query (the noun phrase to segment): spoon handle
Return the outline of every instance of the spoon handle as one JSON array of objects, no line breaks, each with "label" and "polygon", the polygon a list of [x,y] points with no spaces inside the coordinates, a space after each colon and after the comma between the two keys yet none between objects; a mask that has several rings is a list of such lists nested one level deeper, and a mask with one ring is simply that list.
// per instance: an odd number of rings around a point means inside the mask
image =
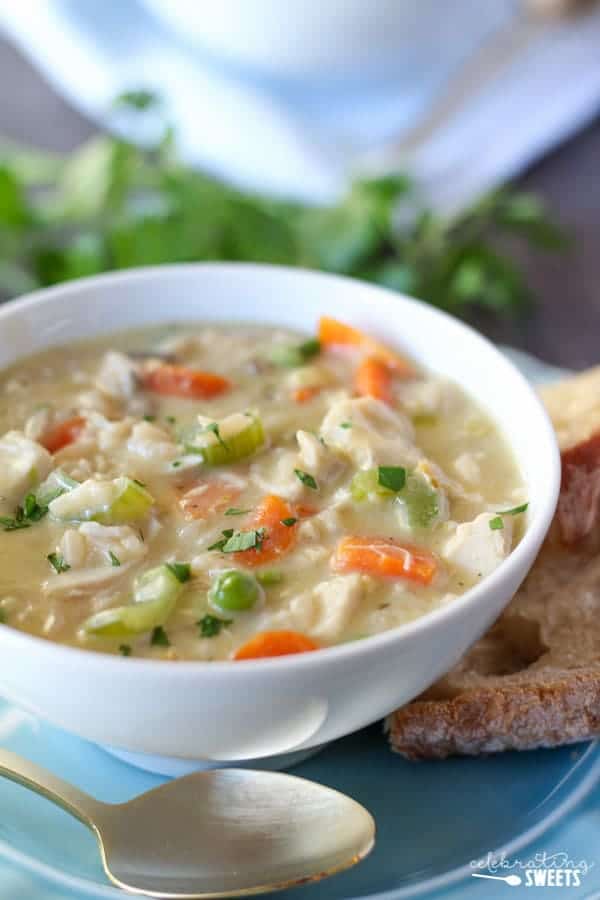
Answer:
[{"label": "spoon handle", "polygon": [[32,790],[60,806],[93,830],[95,830],[94,820],[103,804],[74,786],[64,781],[45,769],[7,750],[0,748],[0,775],[18,783]]}]

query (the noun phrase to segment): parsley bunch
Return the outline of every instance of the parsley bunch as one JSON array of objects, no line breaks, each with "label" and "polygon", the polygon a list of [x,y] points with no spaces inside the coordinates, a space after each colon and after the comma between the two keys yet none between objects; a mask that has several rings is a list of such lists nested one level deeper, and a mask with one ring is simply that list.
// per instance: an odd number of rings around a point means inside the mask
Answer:
[{"label": "parsley bunch", "polygon": [[65,158],[0,146],[0,294],[7,296],[81,276],[142,265],[205,260],[241,260],[296,265],[345,274],[407,292],[459,315],[476,305],[506,316],[522,309],[530,297],[522,274],[501,245],[506,235],[543,249],[558,249],[564,241],[560,230],[552,223],[538,197],[505,189],[493,192],[450,220],[420,206],[416,186],[404,175],[358,180],[334,206],[318,207],[269,199],[243,192],[182,164],[177,156],[173,131],[163,121],[159,100],[147,91],[133,91],[118,99],[118,115],[142,116],[157,138],[144,149],[114,136],[98,136]]}]

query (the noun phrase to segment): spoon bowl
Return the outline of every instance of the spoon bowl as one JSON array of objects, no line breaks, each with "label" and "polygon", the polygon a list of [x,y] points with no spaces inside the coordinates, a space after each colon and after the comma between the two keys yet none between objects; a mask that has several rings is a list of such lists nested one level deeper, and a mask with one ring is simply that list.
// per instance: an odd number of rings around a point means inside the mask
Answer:
[{"label": "spoon bowl", "polygon": [[102,803],[42,769],[8,751],[0,750],[0,774],[31,788],[66,809],[94,831],[98,839],[104,868],[111,881],[127,891],[176,900],[256,894],[290,887],[323,878],[350,867],[365,857],[374,846],[375,826],[372,817],[359,803],[334,790],[302,778],[280,773],[230,769],[198,772],[162,785],[120,805]]}]

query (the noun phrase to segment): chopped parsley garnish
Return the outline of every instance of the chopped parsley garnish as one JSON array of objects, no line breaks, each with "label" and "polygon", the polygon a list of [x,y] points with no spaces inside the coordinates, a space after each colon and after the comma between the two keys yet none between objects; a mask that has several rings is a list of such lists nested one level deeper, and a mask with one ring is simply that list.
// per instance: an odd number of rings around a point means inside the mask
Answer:
[{"label": "chopped parsley garnish", "polygon": [[526,511],[530,503],[526,502],[526,503],[510,509],[498,511],[498,515],[509,515],[514,516],[522,513]]},{"label": "chopped parsley garnish", "polygon": [[297,523],[298,519],[294,517],[288,517],[281,520],[281,524],[282,524],[287,527],[291,527]]},{"label": "chopped parsley garnish", "polygon": [[181,466],[182,464],[181,460],[176,460],[171,463],[172,468],[177,468]]},{"label": "chopped parsley garnish", "polygon": [[229,538],[231,538],[234,533],[234,529],[226,529],[221,532],[223,536],[222,538],[210,545],[207,549],[209,550],[218,550],[222,551]]},{"label": "chopped parsley garnish", "polygon": [[[144,421],[148,422],[152,422],[156,421],[156,416],[154,415],[144,415],[143,417]],[[125,646],[127,645],[123,645],[121,646]]]},{"label": "chopped parsley garnish", "polygon": [[261,528],[248,531],[239,531],[234,533],[226,542],[221,551],[227,553],[249,550],[255,548],[257,551],[261,549],[263,541],[266,536],[266,532],[264,528]]},{"label": "chopped parsley garnish", "polygon": [[339,427],[343,429],[348,429],[352,428],[352,423],[347,421],[339,424]]},{"label": "chopped parsley garnish", "polygon": [[40,521],[48,512],[48,506],[39,504],[36,499],[34,493],[30,493],[24,498],[23,505],[16,508],[14,517],[0,517],[0,525],[6,531],[12,531],[30,527],[34,523]]},{"label": "chopped parsley garnish", "polygon": [[121,644],[118,649],[119,649],[120,654],[125,657],[129,657],[131,655],[132,649],[130,645],[126,644]]},{"label": "chopped parsley garnish", "polygon": [[491,530],[500,530],[504,528],[504,522],[501,515],[498,515],[493,518],[489,520],[489,526]]},{"label": "chopped parsley garnish", "polygon": [[167,423],[172,425],[176,424],[176,420],[177,421],[175,417],[171,415],[165,417],[167,418],[165,419]]},{"label": "chopped parsley garnish", "polygon": [[4,531],[12,531],[20,529],[28,528],[32,525],[22,517],[6,517],[2,516],[0,519],[0,524]]},{"label": "chopped parsley garnish", "polygon": [[220,433],[219,426],[216,422],[208,423],[204,428],[205,431],[212,432],[215,436],[218,442],[225,450],[229,450],[227,443],[223,439]]},{"label": "chopped parsley garnish", "polygon": [[34,494],[30,493],[25,498],[23,505],[23,512],[24,518],[31,522],[37,522],[48,513],[48,506],[42,506],[38,503]]},{"label": "chopped parsley garnish", "polygon": [[147,485],[141,481],[137,479],[132,479],[135,484],[140,487],[144,489],[148,486]]},{"label": "chopped parsley garnish", "polygon": [[121,566],[121,562],[119,558],[115,555],[113,551],[109,550],[109,556],[113,567],[117,567]]},{"label": "chopped parsley garnish", "polygon": [[231,529],[222,530],[223,537],[208,547],[207,550],[218,550],[224,553],[229,553],[248,550],[254,548],[260,550],[263,542],[266,536],[266,530],[262,528],[245,531],[235,531]]},{"label": "chopped parsley garnish", "polygon": [[69,564],[66,563],[62,555],[55,552],[48,555],[47,559],[57,574],[59,574],[67,571],[71,568]]},{"label": "chopped parsley garnish", "polygon": [[298,469],[294,469],[294,472],[298,479],[307,487],[313,490],[318,490],[318,486],[316,481],[314,477],[308,473]]},{"label": "chopped parsley garnish", "polygon": [[232,620],[224,620],[210,614],[207,614],[196,623],[199,628],[201,637],[210,638],[218,635],[223,627],[232,624]]},{"label": "chopped parsley garnish", "polygon": [[166,632],[162,626],[156,626],[152,632],[150,642],[152,646],[170,647],[170,641]]},{"label": "chopped parsley garnish", "polygon": [[307,361],[320,353],[321,347],[320,342],[315,338],[311,338],[298,345],[278,345],[272,348],[269,359],[275,365],[287,368],[294,368],[304,365]]},{"label": "chopped parsley garnish", "polygon": [[406,469],[399,466],[379,466],[377,471],[378,473],[378,484],[392,491],[397,492],[403,489],[406,483]]},{"label": "chopped parsley garnish", "polygon": [[224,513],[225,516],[236,516],[245,514],[249,513],[252,509],[245,509],[230,507]]},{"label": "chopped parsley garnish", "polygon": [[181,584],[187,582],[191,576],[191,568],[189,563],[171,562],[173,563],[166,563],[167,567]]}]

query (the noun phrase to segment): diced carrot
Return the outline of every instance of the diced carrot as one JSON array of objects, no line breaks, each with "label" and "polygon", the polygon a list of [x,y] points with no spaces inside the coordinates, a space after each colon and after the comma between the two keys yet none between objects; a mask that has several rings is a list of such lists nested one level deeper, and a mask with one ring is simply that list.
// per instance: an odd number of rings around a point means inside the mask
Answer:
[{"label": "diced carrot", "polygon": [[233,554],[236,561],[242,565],[252,567],[258,567],[279,557],[290,550],[295,542],[297,525],[283,525],[283,520],[294,518],[294,510],[285,500],[276,495],[266,495],[256,509],[249,523],[244,525],[244,530],[265,528],[265,535],[260,547],[239,551]]},{"label": "diced carrot", "polygon": [[424,584],[430,584],[439,567],[436,558],[426,550],[397,542],[387,538],[349,536],[341,539],[337,545],[333,562],[333,568],[340,573],[359,572],[379,577],[403,578]]},{"label": "diced carrot", "polygon": [[194,399],[208,399],[228,391],[232,386],[230,381],[222,376],[214,373],[189,368],[180,365],[164,364],[151,369],[144,373],[142,377],[142,382],[145,389],[162,395]]},{"label": "diced carrot", "polygon": [[53,454],[76,441],[85,427],[86,422],[85,418],[78,416],[74,416],[55,425],[45,432],[40,441],[40,442],[49,452]]},{"label": "diced carrot", "polygon": [[295,390],[292,395],[295,402],[299,404],[307,403],[320,393],[321,388],[314,386],[310,387],[302,387]]},{"label": "diced carrot", "polygon": [[280,631],[267,631],[258,634],[243,645],[235,652],[234,657],[235,661],[280,656],[318,650],[319,646],[311,639],[302,633],[286,630]]},{"label": "diced carrot", "polygon": [[185,493],[178,502],[186,519],[205,519],[231,505],[238,497],[241,492],[238,488],[224,481],[201,482]]},{"label": "diced carrot", "polygon": [[361,396],[372,397],[390,405],[392,401],[391,387],[392,383],[392,373],[388,365],[377,358],[372,356],[367,356],[361,361],[355,374],[355,390]]},{"label": "diced carrot", "polygon": [[353,347],[379,359],[383,362],[398,376],[404,378],[409,378],[415,376],[415,369],[409,361],[383,344],[353,327],[332,318],[324,316],[320,318],[318,332],[319,340],[322,346],[326,347],[342,346]]},{"label": "diced carrot", "polygon": [[323,316],[319,319],[318,334],[319,342],[324,346],[348,346],[359,347],[363,345],[368,338],[365,334],[357,329],[331,317]]}]

